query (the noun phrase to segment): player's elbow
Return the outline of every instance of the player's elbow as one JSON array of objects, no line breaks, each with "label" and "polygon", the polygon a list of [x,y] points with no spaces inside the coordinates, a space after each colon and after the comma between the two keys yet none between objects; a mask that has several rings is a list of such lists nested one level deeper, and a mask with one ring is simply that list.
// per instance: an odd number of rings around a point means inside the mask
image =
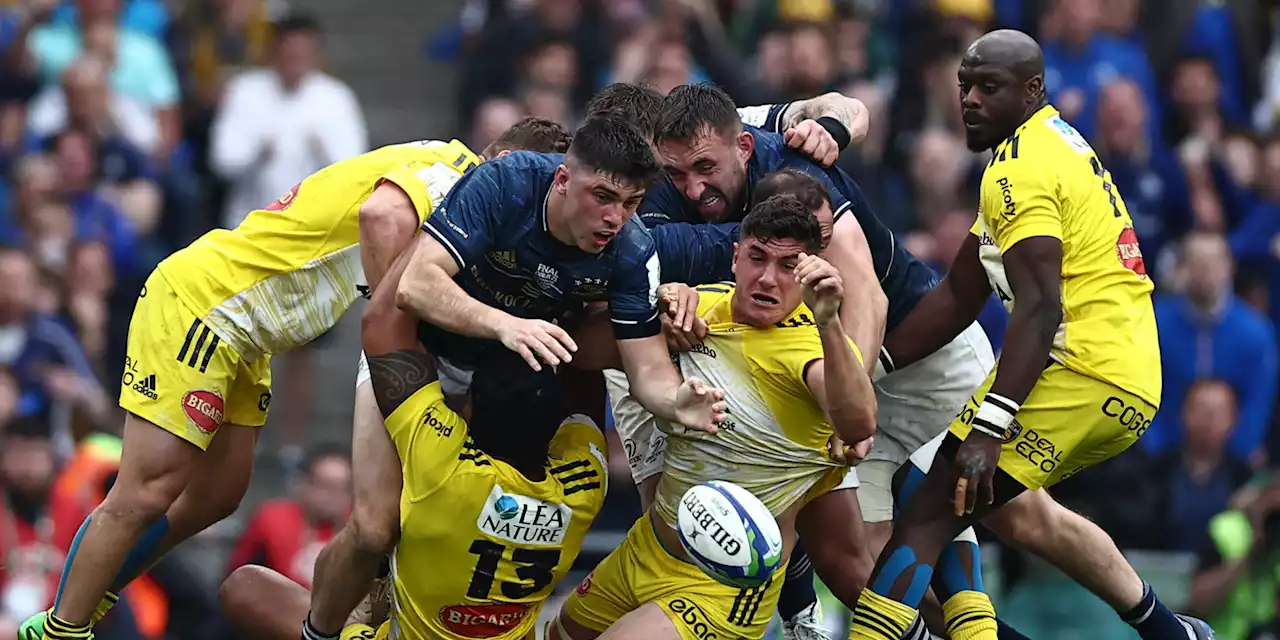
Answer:
[{"label": "player's elbow", "polygon": [[1051,341],[1059,328],[1063,317],[1063,311],[1057,297],[1040,296],[1031,303],[1030,315],[1034,329],[1040,338],[1047,341]]},{"label": "player's elbow", "polygon": [[384,183],[377,187],[367,200],[358,209],[358,220],[361,242],[383,238],[411,238],[416,231],[418,226],[418,217],[413,204],[409,197],[397,186],[388,183]]},{"label": "player's elbow", "polygon": [[876,419],[877,403],[873,396],[867,403],[860,403],[850,407],[831,416],[834,429],[845,442],[850,443],[859,442],[875,435],[876,429]]}]

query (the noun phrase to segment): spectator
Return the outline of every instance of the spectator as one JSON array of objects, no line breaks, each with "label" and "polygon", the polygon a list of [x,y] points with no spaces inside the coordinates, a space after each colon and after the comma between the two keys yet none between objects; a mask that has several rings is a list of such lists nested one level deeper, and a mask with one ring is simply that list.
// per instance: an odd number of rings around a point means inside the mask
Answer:
[{"label": "spectator", "polygon": [[[1276,342],[1271,322],[1245,304],[1232,293],[1233,263],[1228,246],[1221,235],[1197,232],[1188,236],[1183,245],[1183,256],[1186,272],[1186,293],[1162,297],[1156,301],[1156,315],[1160,335],[1163,375],[1163,407],[1179,407],[1184,405],[1188,391],[1196,380],[1210,377],[1223,379],[1232,386],[1238,399],[1239,420],[1226,448],[1230,454],[1255,465],[1263,461],[1268,427],[1275,404],[1277,387]],[[1176,412],[1159,412],[1140,442],[1151,454],[1178,448],[1185,439]]]},{"label": "spectator", "polygon": [[272,68],[244,71],[231,80],[212,128],[211,168],[231,185],[222,222],[228,228],[236,227],[248,212],[267,205],[308,175],[333,162],[352,157],[368,150],[367,132],[361,110],[351,89],[339,80],[320,71],[320,31],[316,21],[306,16],[294,16],[275,25]]},{"label": "spectator", "polygon": [[1208,544],[1208,525],[1213,516],[1227,509],[1230,498],[1252,477],[1248,461],[1231,453],[1226,446],[1238,419],[1235,395],[1230,384],[1221,380],[1203,379],[1194,383],[1187,392],[1182,410],[1182,420],[1186,436],[1182,446],[1156,459],[1153,468],[1156,474],[1154,480],[1166,489],[1166,500],[1161,511],[1166,517],[1165,527],[1156,527],[1164,534],[1163,549],[1196,553]]},{"label": "spectator", "polygon": [[227,567],[227,573],[246,564],[261,564],[277,571],[306,587],[310,586],[315,560],[319,552],[348,518],[351,501],[351,464],[347,446],[320,446],[310,452],[304,465],[305,477],[292,499],[269,500],[257,508],[236,544]]},{"label": "spectator", "polygon": [[26,45],[42,84],[53,85],[60,80],[64,71],[85,52],[90,52],[106,60],[111,68],[111,84],[114,90],[154,110],[160,119],[164,149],[171,150],[180,137],[178,114],[179,88],[174,70],[166,50],[155,36],[127,27],[117,26],[121,16],[119,0],[78,0],[76,22],[48,22],[32,29]]},{"label": "spectator", "polygon": [[1280,551],[1280,483],[1273,481],[1257,492],[1244,492],[1236,498],[1234,507],[1215,516],[1210,522],[1207,532],[1209,541],[1198,555],[1198,565],[1190,587],[1186,609],[1194,615],[1204,617],[1213,628],[1217,637],[1226,640],[1244,640],[1253,628],[1275,623],[1276,575],[1280,568],[1276,553]]},{"label": "spectator", "polygon": [[[1127,78],[1140,86],[1150,108],[1154,109],[1158,102],[1155,79],[1145,53],[1134,44],[1117,39],[1101,31],[1101,0],[1055,0],[1043,20],[1052,24],[1054,36],[1042,39],[1046,64],[1045,85],[1051,102],[1056,105],[1064,117],[1088,139],[1093,140],[1097,131],[1097,105],[1102,87],[1118,79]],[[1159,139],[1159,118],[1151,121],[1151,140]]]},{"label": "spectator", "polygon": [[1280,318],[1280,247],[1276,240],[1280,237],[1280,138],[1273,137],[1264,144],[1261,154],[1261,166],[1256,195],[1251,208],[1240,223],[1231,233],[1231,246],[1238,260],[1259,267],[1269,278],[1269,314],[1273,322]]},{"label": "spectator", "polygon": [[28,131],[39,139],[46,139],[70,126],[106,138],[118,136],[134,148],[149,154],[159,147],[161,140],[155,112],[133,99],[113,92],[107,83],[109,67],[100,58],[83,57],[67,68],[60,85],[45,88],[30,105],[28,115]]}]

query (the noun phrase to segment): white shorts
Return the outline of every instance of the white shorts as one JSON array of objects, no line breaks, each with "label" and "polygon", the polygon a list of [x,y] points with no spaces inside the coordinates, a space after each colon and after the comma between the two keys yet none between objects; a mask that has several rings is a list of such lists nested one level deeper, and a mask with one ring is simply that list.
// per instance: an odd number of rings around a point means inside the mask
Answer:
[{"label": "white shorts", "polygon": [[[860,471],[849,475],[839,488],[858,487],[865,522],[880,522],[892,519],[892,476],[910,454],[944,431],[994,365],[994,356],[989,342],[980,326],[975,322],[950,343],[927,358],[899,370],[877,382],[878,424],[875,447],[859,466]],[[633,479],[637,483],[662,472],[667,437],[657,428],[655,419],[630,395],[625,373],[608,369],[605,374],[616,429],[626,451]]]},{"label": "white shorts", "polygon": [[[444,359],[437,358],[438,375],[443,393],[447,396],[455,396],[468,393],[473,372],[458,367]],[[371,378],[365,353],[361,351],[358,364],[356,383],[357,389]]]},{"label": "white shorts", "polygon": [[981,327],[975,322],[947,345],[928,357],[896,371],[875,383],[878,405],[876,442],[874,448],[859,466],[862,485],[858,496],[866,523],[892,520],[892,476],[914,451],[944,432],[994,366],[995,358],[989,341]]}]

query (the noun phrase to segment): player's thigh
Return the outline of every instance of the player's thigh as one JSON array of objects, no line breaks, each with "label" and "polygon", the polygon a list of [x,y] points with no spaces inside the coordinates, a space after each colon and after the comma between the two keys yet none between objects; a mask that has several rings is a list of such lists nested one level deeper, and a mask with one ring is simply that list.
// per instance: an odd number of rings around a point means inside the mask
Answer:
[{"label": "player's thigh", "polygon": [[228,424],[218,431],[206,452],[196,460],[186,487],[169,515],[174,527],[190,528],[192,534],[234,513],[251,484],[255,449],[259,432],[259,428]]},{"label": "player's thigh", "polygon": [[[1150,423],[1156,408],[1118,388],[1053,363],[1044,370],[1028,398],[1023,403],[1004,440],[999,467],[1004,474],[1026,489],[1035,490],[1051,486],[1071,474],[1116,455],[1135,442]],[[943,456],[953,455],[957,440],[963,440],[971,429],[971,423],[981,401],[997,374],[994,370],[950,427],[953,438],[943,442]],[[1011,495],[996,501],[1001,504],[1012,499]]]},{"label": "player's thigh", "polygon": [[[603,639],[614,640],[689,640],[691,636],[687,635],[674,623],[665,610],[655,603],[648,603],[633,611],[629,612],[598,637]],[[701,636],[692,636],[694,638],[707,638],[710,632]]]},{"label": "player's thigh", "polygon": [[595,567],[578,585],[563,603],[556,622],[572,640],[591,640],[638,606],[633,589],[636,568],[629,537]]},{"label": "player's thigh", "polygon": [[120,406],[125,410],[191,444],[202,450],[207,449],[221,426],[230,420],[227,402],[241,369],[241,358],[184,305],[159,273],[152,273],[138,298],[128,331],[125,368],[121,383]]},{"label": "player's thigh", "polygon": [[297,640],[302,622],[308,614],[311,597],[306,589],[275,571],[258,565],[247,565],[236,569],[223,582],[219,591],[219,600],[223,612],[238,630],[248,632],[248,637],[264,640]]},{"label": "player's thigh", "polygon": [[604,374],[614,420],[614,426],[623,445],[634,482],[639,486],[662,472],[667,442],[666,435],[658,429],[655,418],[631,395],[625,374],[617,370],[605,370]]},{"label": "player's thigh", "polygon": [[354,501],[353,518],[361,528],[376,532],[378,538],[386,538],[385,542],[394,544],[399,528],[399,498],[403,484],[402,463],[385,424],[370,382],[364,380],[356,389],[352,444]]},{"label": "player's thigh", "polygon": [[859,504],[861,489],[849,487],[829,491],[808,502],[797,514],[796,530],[807,554],[820,578],[842,599],[851,598],[855,604],[857,594],[869,576],[874,565],[868,546],[867,531],[861,519],[862,510]]},{"label": "player's thigh", "polygon": [[652,599],[666,614],[685,640],[707,640],[711,638],[743,638],[749,640],[762,638],[777,609],[778,597],[785,579],[786,569],[785,565],[778,568],[769,582],[756,588],[740,589],[726,586],[703,574],[698,576],[676,575],[665,584],[665,595]]}]

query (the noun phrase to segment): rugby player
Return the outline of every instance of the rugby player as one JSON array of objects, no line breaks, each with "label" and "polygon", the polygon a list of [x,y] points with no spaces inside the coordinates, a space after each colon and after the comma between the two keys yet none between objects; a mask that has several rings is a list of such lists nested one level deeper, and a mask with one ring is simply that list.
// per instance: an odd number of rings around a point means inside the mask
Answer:
[{"label": "rugby player", "polygon": [[[264,423],[270,400],[270,355],[299,347],[329,330],[357,297],[379,282],[393,258],[410,245],[418,227],[456,180],[482,160],[460,142],[421,142],[385,147],[330,166],[310,176],[267,208],[253,212],[234,230],[213,230],[161,263],[142,287],[130,326],[126,366],[136,384],[121,387],[120,406],[127,411],[120,474],[105,500],[85,521],[70,550],[53,609],[23,622],[21,638],[90,638],[92,624],[109,610],[123,587],[170,548],[235,511],[248,485],[258,430]],[[546,139],[546,122],[525,121],[504,136],[506,141]]]},{"label": "rugby player", "polygon": [[[845,305],[841,312],[846,325],[862,333],[851,336],[865,353],[878,353],[881,334],[872,314],[885,303],[870,296],[888,296],[883,328],[890,333],[936,281],[932,271],[898,244],[890,231],[877,219],[854,182],[839,169],[825,169],[786,150],[778,136],[738,124],[730,99],[715,87],[692,85],[675,89],[667,99],[657,131],[659,153],[671,177],[651,190],[640,212],[656,239],[669,232],[684,236],[670,242],[704,247],[700,263],[686,264],[662,277],[697,284],[727,278],[729,247],[744,205],[751,201],[755,186],[764,175],[790,167],[812,175],[826,186],[835,218],[827,257],[846,276],[873,268],[884,291],[852,291],[868,299]],[[861,519],[867,523],[866,544],[875,556],[892,528],[892,475],[910,453],[924,444],[948,424],[994,361],[990,345],[980,327],[974,322],[944,348],[906,370],[887,376],[881,366],[876,369],[880,428],[875,446],[846,486],[859,485]],[[624,377],[607,373],[616,424],[629,454],[633,475],[644,499],[651,497],[661,466],[665,437],[626,394]],[[811,576],[796,575],[785,592],[780,612],[804,621],[818,614]],[[844,592],[855,597],[862,583]],[[667,258],[660,252],[664,268],[671,264]],[[839,533],[853,536],[852,528]],[[805,625],[816,633],[816,625]]]},{"label": "rugby player", "polygon": [[462,179],[427,221],[407,272],[399,284],[397,303],[424,320],[421,336],[430,349],[454,365],[465,385],[466,370],[505,348],[518,353],[534,371],[570,362],[577,345],[554,320],[580,312],[586,302],[607,301],[617,346],[628,371],[640,382],[632,392],[653,414],[690,429],[712,432],[723,418],[723,392],[693,377],[682,381],[667,354],[657,310],[659,266],[652,239],[634,213],[661,170],[646,139],[625,121],[612,117],[588,119],[576,133],[566,155],[517,152],[481,166]]},{"label": "rugby player", "polygon": [[[709,332],[698,348],[678,355],[685,376],[697,376],[736,392],[727,396],[731,418],[714,437],[672,430],[663,476],[651,508],[633,526],[625,542],[605,559],[566,601],[549,638],[584,640],[601,635],[655,638],[729,637],[756,638],[762,636],[775,610],[782,579],[754,589],[739,590],[719,584],[684,558],[675,528],[677,502],[689,487],[710,479],[730,480],[758,496],[776,517],[783,534],[785,556],[790,554],[799,526],[796,515],[810,498],[828,494],[846,476],[843,464],[828,457],[825,450],[833,431],[849,442],[866,441],[875,430],[875,398],[869,377],[838,313],[846,289],[837,270],[816,255],[821,249],[821,226],[808,209],[793,197],[774,197],[758,205],[742,222],[742,239],[735,251],[733,282],[701,287],[697,315],[708,322]],[[852,286],[876,286],[874,276]]]},{"label": "rugby player", "polygon": [[[852,637],[896,640],[906,632],[943,549],[954,536],[978,520],[1011,507],[1015,497],[1038,491],[1123,451],[1140,437],[1158,408],[1161,390],[1160,356],[1148,278],[1126,204],[1090,146],[1045,100],[1043,55],[1036,41],[1021,32],[1002,29],[980,37],[965,53],[958,74],[968,147],[995,153],[984,171],[978,216],[945,281],[926,295],[887,341],[886,352],[898,366],[918,360],[949,341],[971,322],[992,291],[1003,300],[1010,316],[1002,358],[941,439],[927,474],[905,472],[896,528],[855,611]],[[1060,517],[1034,533],[1060,545],[1051,555],[1097,591],[1105,584],[1112,597],[1106,598],[1145,640],[1213,637],[1204,622],[1171,613],[1139,579],[1102,530]],[[992,604],[966,563],[950,557],[961,572],[935,582],[953,640],[997,637]]]},{"label": "rugby player", "polygon": [[[376,409],[366,360],[361,354],[356,383],[356,401],[352,444],[353,466],[353,504],[352,515],[341,531],[324,547],[317,559],[311,595],[312,606],[309,618],[313,628],[320,637],[336,636],[350,612],[369,590],[379,566],[394,549],[400,533],[399,500],[403,484],[399,458],[383,424],[383,417]],[[485,152],[482,158],[500,158],[517,149],[563,154],[568,148],[570,135],[559,126],[546,120],[532,119],[505,132]]]}]

